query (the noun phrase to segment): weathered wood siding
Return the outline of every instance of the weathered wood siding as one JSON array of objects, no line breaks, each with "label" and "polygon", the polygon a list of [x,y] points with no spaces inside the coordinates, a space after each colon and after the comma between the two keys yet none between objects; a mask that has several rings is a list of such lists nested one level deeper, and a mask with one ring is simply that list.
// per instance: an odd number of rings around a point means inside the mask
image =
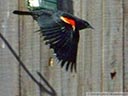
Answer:
[{"label": "weathered wood siding", "polygon": [[[86,20],[90,22],[95,29],[94,30],[88,29],[80,31],[80,39],[78,51],[77,65],[77,73],[73,73],[67,72],[63,69],[60,68],[59,64],[56,63],[56,59],[52,55],[52,53],[50,49],[44,43],[41,39],[39,33],[34,32],[39,29],[36,22],[29,16],[17,16],[11,13],[16,9],[26,10],[25,5],[25,0],[0,0],[0,31],[5,37],[18,54],[25,65],[29,71],[35,77],[37,81],[41,82],[49,91],[52,91],[48,87],[39,76],[36,72],[40,72],[55,91],[53,91],[50,93],[44,89],[41,89],[37,83],[31,78],[17,61],[6,46],[0,38],[0,96],[54,96],[55,92],[58,96],[86,96],[86,92],[124,92],[122,91],[128,92],[128,47],[128,0],[70,0],[70,3],[74,2],[71,6],[67,4],[68,0],[63,0],[64,5],[63,6],[63,10],[74,13],[77,16]],[[52,67],[48,65],[49,60],[52,56],[54,58],[54,66]],[[73,5],[73,9],[70,10],[66,7],[71,7]],[[114,77],[112,78],[111,74],[115,74]]]},{"label": "weathered wood siding", "polygon": [[124,6],[123,5],[124,10],[123,13],[124,11],[123,16],[123,51],[124,49],[123,54],[123,58],[124,56],[123,61],[123,65],[124,63],[123,70],[123,77],[124,87],[123,85],[124,91],[128,92],[128,1],[126,0],[124,0],[123,4]]},{"label": "weathered wood siding", "polygon": [[[19,75],[18,70],[18,63],[14,57],[10,52],[9,50],[0,38],[0,96],[15,96],[19,94],[18,89],[19,91],[18,86],[18,73]],[[0,31],[9,42],[18,54],[19,47],[18,49],[18,21],[17,23],[18,19],[17,16],[12,15],[12,10],[13,10],[18,7],[17,0],[0,0]]]}]

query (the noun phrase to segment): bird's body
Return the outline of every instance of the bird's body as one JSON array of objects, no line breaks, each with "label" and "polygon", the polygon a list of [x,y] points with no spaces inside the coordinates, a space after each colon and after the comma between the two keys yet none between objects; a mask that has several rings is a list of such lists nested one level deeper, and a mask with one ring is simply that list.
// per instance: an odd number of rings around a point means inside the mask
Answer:
[{"label": "bird's body", "polygon": [[46,43],[47,44],[53,49],[56,56],[61,63],[61,67],[63,67],[66,63],[66,70],[70,69],[69,68],[69,66],[72,72],[73,68],[76,72],[76,63],[77,51],[79,39],[79,30],[86,28],[92,28],[89,23],[74,16],[68,13],[60,11],[55,12],[51,11],[42,10],[36,11],[17,11],[17,10],[13,12],[14,14],[25,15],[31,15],[38,23],[40,27],[40,30],[43,36]]}]

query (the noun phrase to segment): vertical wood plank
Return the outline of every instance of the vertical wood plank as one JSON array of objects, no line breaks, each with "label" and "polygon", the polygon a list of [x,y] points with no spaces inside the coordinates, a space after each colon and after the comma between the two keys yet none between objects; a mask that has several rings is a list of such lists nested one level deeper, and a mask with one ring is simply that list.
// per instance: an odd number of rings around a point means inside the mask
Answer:
[{"label": "vertical wood plank", "polygon": [[[86,51],[84,49],[84,45],[82,44],[86,43],[84,41],[85,37],[84,37],[86,33],[85,34],[85,29],[84,31],[80,31],[80,38],[78,47],[77,60],[77,76],[76,80],[77,78],[76,85],[76,90],[78,91],[74,92],[74,95],[76,96],[80,95],[78,96],[84,96],[85,94],[84,90],[85,88],[85,82],[84,84],[85,80],[85,75],[84,70],[85,66],[84,61],[85,60],[84,56],[85,56],[83,51]],[[73,0],[74,2],[74,15],[78,16],[77,17],[85,19],[84,17],[86,14],[86,12],[84,16],[82,15],[83,9],[85,10],[87,10],[83,8],[84,6],[83,7],[84,3],[86,7],[87,0],[84,1],[80,0],[75,1],[77,0]],[[86,31],[87,33],[87,30]]]},{"label": "vertical wood plank", "polygon": [[[86,73],[85,73],[85,77],[87,75],[87,77],[86,77],[85,86],[89,84],[89,86],[87,88],[85,87],[85,90],[86,92],[90,92],[90,91],[97,92],[97,91],[101,91],[101,87],[102,87],[102,69],[101,69],[102,68],[102,51],[100,49],[102,49],[102,24],[104,23],[102,22],[102,0],[87,0],[86,7],[84,7],[83,12],[86,13],[86,17],[89,23],[90,22],[91,24],[95,29],[94,30],[90,30],[88,34],[87,33],[85,35],[87,34],[86,38],[84,39],[88,43],[84,45],[86,47],[86,46],[89,46],[87,47],[88,48],[83,50],[83,52],[85,52],[84,55],[90,59],[87,59],[87,61],[84,61],[87,67],[85,67],[86,69],[83,69],[88,71],[85,71]],[[86,8],[86,11],[84,11],[84,9]],[[88,52],[88,50],[91,52]],[[88,54],[85,53],[88,52]],[[89,74],[88,76],[87,74]],[[89,45],[86,45],[89,44]],[[88,55],[88,56],[85,55]],[[83,5],[83,6],[85,6]],[[92,5],[94,5],[92,6]],[[89,65],[89,64],[91,64]],[[85,57],[84,57],[85,58]],[[89,68],[88,68],[89,67]]]},{"label": "vertical wood plank", "polygon": [[[122,53],[123,53],[122,49],[123,39],[122,41],[123,27],[122,29],[123,23],[123,17],[122,4],[122,0],[103,0],[103,32],[102,39],[103,37],[102,44],[102,52],[103,74],[102,79],[103,84],[102,91],[112,92],[116,92],[123,91],[123,58]],[[111,74],[114,73],[115,73],[114,77],[112,79]]]},{"label": "vertical wood plank", "polygon": [[[18,91],[18,63],[15,58],[7,47],[0,38],[0,95],[3,96],[17,96],[19,94]],[[18,24],[17,20],[18,18],[12,14],[12,11],[17,8],[17,0],[11,0],[7,1],[5,0],[1,0],[0,3],[0,31],[17,53],[18,53]]]},{"label": "vertical wood plank", "polygon": [[[39,29],[35,23],[35,22],[31,16],[19,16],[19,27],[20,31],[19,29],[20,35],[20,55],[21,59],[32,75],[39,81],[40,79],[38,75],[37,76],[37,71],[40,72],[40,67],[39,69],[40,65],[40,37],[39,33],[35,32],[36,31]],[[20,71],[20,95],[23,96],[40,96],[40,92],[39,87],[30,77],[24,70],[21,66]],[[25,0],[19,0],[19,10],[28,10],[26,9]]]},{"label": "vertical wood plank", "polygon": [[[40,80],[38,74],[37,76],[37,72],[40,72],[40,46],[39,41],[40,41],[39,37],[40,38],[39,34],[34,33],[35,30],[36,32],[36,30],[33,19],[30,17],[23,17],[23,19],[20,19],[24,21],[20,21],[23,23],[22,29],[23,27],[23,30],[19,32],[23,35],[20,35],[20,54],[21,58],[25,65],[31,73],[38,81]],[[24,70],[23,68],[20,68],[21,72],[20,70],[21,77],[20,79],[21,87],[21,96],[39,96],[39,94],[40,94],[38,85],[36,85],[36,84],[29,76]]]},{"label": "vertical wood plank", "polygon": [[102,44],[101,36],[102,38],[102,12],[102,0],[80,0],[79,2],[73,1],[76,2],[76,6],[74,6],[76,14],[80,15],[81,17],[82,18],[86,20],[95,28],[94,30],[86,29],[80,32],[80,40],[79,44],[78,59],[78,91],[77,95],[84,96],[86,95],[86,92],[95,91],[97,91],[96,92],[101,90],[101,67],[102,61],[101,63],[102,55],[101,50],[98,49],[102,49],[101,42]]},{"label": "vertical wood plank", "polygon": [[[92,89],[91,91],[95,92],[99,91],[99,93],[102,89],[102,32],[103,22],[102,17],[103,19],[102,10],[103,10],[102,7],[102,0],[93,0],[89,2],[88,0],[88,4],[89,4],[91,5],[87,7],[88,9],[87,14],[89,14],[88,17],[89,18],[92,20],[94,28],[95,28],[93,32],[92,33],[92,47],[91,45],[92,49],[92,53],[91,53],[92,55],[91,60],[92,58],[91,63],[92,61],[91,69],[92,73],[91,71],[91,80],[92,84],[91,82]],[[93,5],[91,8],[92,3]]]},{"label": "vertical wood plank", "polygon": [[124,2],[123,1],[124,9],[124,14],[123,12],[124,16],[124,27],[123,25],[124,31],[124,35],[123,33],[124,37],[123,35],[124,41],[124,47],[123,45],[124,49],[124,54],[123,52],[124,58],[124,91],[127,92],[128,92],[128,58],[127,60],[128,56],[128,1],[127,0],[123,0]]}]

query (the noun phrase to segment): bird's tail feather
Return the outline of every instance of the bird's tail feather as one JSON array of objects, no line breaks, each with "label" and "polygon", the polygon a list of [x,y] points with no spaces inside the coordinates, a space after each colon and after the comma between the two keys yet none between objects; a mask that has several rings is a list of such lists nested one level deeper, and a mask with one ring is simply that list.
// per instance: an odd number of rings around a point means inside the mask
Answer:
[{"label": "bird's tail feather", "polygon": [[17,10],[13,11],[14,14],[23,15],[32,15],[32,12],[26,11],[22,11]]}]

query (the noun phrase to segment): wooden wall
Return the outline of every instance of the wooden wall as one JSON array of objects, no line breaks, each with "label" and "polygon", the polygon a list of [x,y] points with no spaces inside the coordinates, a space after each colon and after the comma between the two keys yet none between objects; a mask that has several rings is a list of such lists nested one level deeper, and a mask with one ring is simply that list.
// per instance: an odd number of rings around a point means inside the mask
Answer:
[{"label": "wooden wall", "polygon": [[[128,0],[72,0],[73,4],[74,14],[79,17],[84,19],[90,22],[95,29],[93,30],[88,29],[80,31],[80,39],[78,52],[77,65],[77,69],[78,69],[77,73],[73,73],[67,72],[63,69],[60,68],[59,64],[56,64],[56,58],[54,57],[54,66],[52,67],[48,66],[49,59],[52,55],[52,53],[44,43],[41,39],[39,33],[34,32],[39,29],[36,22],[30,17],[24,16],[17,16],[11,13],[16,9],[26,10],[23,0],[0,0],[0,31],[8,41],[20,57],[23,62],[31,74],[28,75],[22,66],[15,58],[0,38],[0,96],[57,96],[74,96],[86,96],[86,92],[128,92],[128,31]],[[41,73],[45,79],[45,80],[38,75],[37,72]],[[45,81],[46,79],[50,86]]]}]

